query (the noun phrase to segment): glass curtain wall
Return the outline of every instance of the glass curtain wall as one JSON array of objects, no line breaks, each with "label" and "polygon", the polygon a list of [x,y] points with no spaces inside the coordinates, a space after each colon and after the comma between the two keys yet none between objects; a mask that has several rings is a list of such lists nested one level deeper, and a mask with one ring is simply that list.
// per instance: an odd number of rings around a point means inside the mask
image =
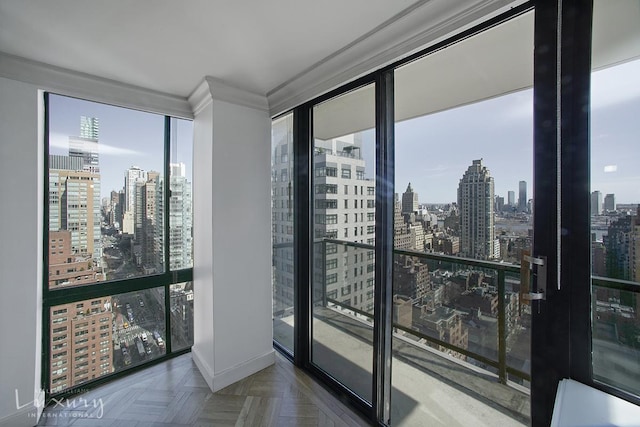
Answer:
[{"label": "glass curtain wall", "polygon": [[57,394],[97,379],[190,347],[193,342],[193,292],[190,280],[193,266],[191,164],[192,123],[188,121],[47,93],[47,199],[45,223],[46,229],[46,271],[44,301],[48,362],[44,370],[49,394]]},{"label": "glass curtain wall", "polygon": [[640,133],[640,3],[631,1],[594,1],[591,90],[591,131],[590,164],[591,172],[590,191],[592,298],[592,367],[594,380],[640,397],[640,190],[640,147],[638,143]]},{"label": "glass curtain wall", "polygon": [[[392,425],[476,425],[489,418],[498,426],[529,422],[530,335],[531,309],[521,295],[520,264],[532,246],[534,201],[532,197],[533,169],[533,12],[529,12],[395,70],[395,161],[393,311]],[[492,405],[476,405],[482,399],[490,401]]]},{"label": "glass curtain wall", "polygon": [[374,277],[375,211],[375,86],[370,84],[314,106],[312,116],[313,127],[312,168],[311,177],[313,197],[312,214],[312,321],[311,362],[346,386],[367,402],[372,400]]}]

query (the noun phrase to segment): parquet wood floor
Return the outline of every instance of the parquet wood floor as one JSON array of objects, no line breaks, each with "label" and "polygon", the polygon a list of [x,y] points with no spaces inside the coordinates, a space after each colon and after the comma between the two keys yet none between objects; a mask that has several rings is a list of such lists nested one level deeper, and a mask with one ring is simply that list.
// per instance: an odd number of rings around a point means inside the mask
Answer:
[{"label": "parquet wood floor", "polygon": [[328,391],[281,356],[277,355],[275,364],[249,377],[215,393],[211,392],[191,358],[190,353],[151,367],[50,406],[46,408],[38,426],[63,425],[100,427],[123,426],[129,427],[176,426],[272,426],[276,427],[299,426],[364,426],[369,424],[337,399]]}]

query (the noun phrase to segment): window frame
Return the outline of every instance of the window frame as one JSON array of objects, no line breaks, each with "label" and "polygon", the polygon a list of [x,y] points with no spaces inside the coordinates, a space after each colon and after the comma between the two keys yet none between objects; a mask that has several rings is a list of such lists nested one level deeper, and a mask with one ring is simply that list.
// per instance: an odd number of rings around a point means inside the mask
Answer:
[{"label": "window frame", "polygon": [[[59,92],[45,91],[42,93],[44,108],[44,155],[43,164],[44,168],[43,179],[43,233],[42,314],[42,359],[41,382],[46,401],[53,397],[59,398],[76,394],[81,390],[86,390],[148,367],[148,366],[168,360],[191,351],[191,347],[175,350],[172,347],[171,306],[171,285],[193,281],[193,267],[177,270],[170,270],[170,215],[163,215],[163,254],[164,272],[131,278],[105,281],[57,289],[49,289],[49,246],[50,242],[49,219],[49,189],[50,185],[49,174],[50,116],[51,110],[50,95],[73,98],[91,102],[101,102],[72,96]],[[52,393],[50,385],[52,371],[50,361],[52,353],[51,329],[51,307],[108,296],[152,289],[160,287],[164,289],[165,354],[161,356],[137,365],[124,368],[68,388],[61,391]],[[168,213],[171,200],[170,170],[171,156],[171,121],[174,116],[152,112],[163,117],[163,173],[166,184],[163,189],[163,210]],[[134,108],[105,103],[107,105],[128,110],[142,111]],[[193,191],[190,209],[193,213]],[[191,120],[184,118],[174,117],[184,120]]]}]

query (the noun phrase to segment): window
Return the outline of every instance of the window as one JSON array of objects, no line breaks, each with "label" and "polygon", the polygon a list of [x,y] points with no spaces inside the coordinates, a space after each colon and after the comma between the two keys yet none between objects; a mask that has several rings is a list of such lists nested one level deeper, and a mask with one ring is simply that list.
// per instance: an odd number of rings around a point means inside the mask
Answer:
[{"label": "window", "polygon": [[337,194],[337,185],[333,184],[320,184],[316,185],[316,194]]},{"label": "window", "polygon": [[315,205],[316,209],[337,209],[337,200],[333,199],[316,199],[315,201]]},{"label": "window", "polygon": [[369,208],[370,209],[375,207],[375,201],[373,200],[367,200],[367,208]]},{"label": "window", "polygon": [[[165,300],[176,281],[191,279],[193,260],[192,178],[191,174],[193,125],[190,121],[52,94],[45,94],[48,128],[46,152],[47,215],[45,219],[47,239],[56,243],[44,254],[48,273],[44,296],[44,314],[50,325],[67,325],[52,329],[46,353],[50,359],[64,357],[53,350],[69,346],[77,353],[99,352],[103,354],[100,366],[88,361],[73,365],[69,355],[64,361],[78,371],[62,383],[45,361],[44,368],[49,375],[50,390],[56,394],[91,380],[166,355],[165,340],[171,344],[172,352],[193,345],[192,329],[179,337],[183,344],[177,346],[166,334],[167,328],[174,328],[177,317],[169,316],[169,323],[165,319]],[[123,356],[123,350],[136,348],[135,338],[143,333],[157,334],[158,340],[145,344],[144,354],[130,360]],[[192,322],[193,309],[183,311],[179,322]],[[50,301],[62,298],[70,301],[62,305],[51,305]],[[74,334],[59,335],[70,327]],[[133,287],[140,291],[125,292]],[[100,286],[111,281],[108,287]]]},{"label": "window", "polygon": [[373,187],[369,186],[368,188],[367,186],[367,195],[373,196],[374,194],[375,196],[375,187]]},{"label": "window", "polygon": [[342,169],[341,170],[341,178],[348,179],[352,178],[351,177],[351,170],[349,169],[344,168]]},{"label": "window", "polygon": [[[293,172],[293,156],[278,159],[277,153],[293,153],[293,114],[287,114],[272,121],[272,132],[271,149],[273,154],[272,161],[272,171],[276,171],[284,167],[288,170],[289,182],[272,182],[273,193],[272,204],[274,213],[280,213],[272,222],[274,227],[272,252],[273,262],[273,293],[272,300],[274,340],[280,344],[289,351],[293,353],[293,338],[294,270],[291,262],[293,258],[293,228],[295,221],[293,214],[293,193],[296,183],[296,178]],[[313,217],[317,225],[333,224],[337,223],[337,214],[330,214],[318,213]],[[315,188],[318,193],[325,194],[331,191],[330,185],[321,183]],[[315,236],[319,238],[325,237],[325,230],[315,230]],[[325,169],[315,171],[318,176],[325,176]],[[282,229],[282,233],[277,232]]]},{"label": "window", "polygon": [[335,258],[331,259],[328,259],[326,262],[326,270],[336,269],[338,265],[338,260]]},{"label": "window", "polygon": [[337,283],[338,279],[337,273],[333,273],[326,276],[326,283],[327,285]]}]

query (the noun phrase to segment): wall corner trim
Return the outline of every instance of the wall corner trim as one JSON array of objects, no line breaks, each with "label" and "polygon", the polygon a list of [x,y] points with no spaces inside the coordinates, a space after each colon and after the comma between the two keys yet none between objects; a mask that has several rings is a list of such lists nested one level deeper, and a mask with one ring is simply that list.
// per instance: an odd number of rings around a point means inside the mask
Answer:
[{"label": "wall corner trim", "polygon": [[193,90],[188,99],[193,109],[194,115],[198,114],[208,105],[214,100],[222,101],[268,112],[269,107],[266,95],[262,95],[251,92],[244,89],[229,85],[222,80],[211,76],[205,76],[202,82]]}]

